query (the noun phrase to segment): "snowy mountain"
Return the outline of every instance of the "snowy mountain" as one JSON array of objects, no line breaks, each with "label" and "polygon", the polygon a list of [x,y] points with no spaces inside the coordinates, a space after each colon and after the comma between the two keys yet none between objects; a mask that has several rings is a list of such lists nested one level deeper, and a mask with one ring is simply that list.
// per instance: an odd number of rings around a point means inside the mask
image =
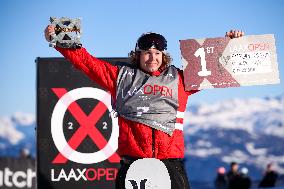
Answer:
[{"label": "snowy mountain", "polygon": [[236,99],[224,101],[213,104],[203,104],[190,107],[186,115],[185,132],[187,167],[191,179],[196,180],[213,180],[216,174],[216,168],[223,166],[229,169],[229,164],[233,161],[239,162],[240,166],[249,168],[249,175],[256,179],[260,179],[268,163],[273,162],[275,168],[279,173],[284,174],[284,95],[275,98],[255,99]]},{"label": "snowy mountain", "polygon": [[16,113],[10,117],[0,117],[0,156],[9,156],[16,157],[18,156],[21,149],[25,149],[29,150],[32,155],[35,156],[35,117],[33,114],[23,113],[18,112]]},{"label": "snowy mountain", "polygon": [[[190,106],[185,116],[185,126],[184,130],[186,145],[186,169],[191,180],[196,181],[206,181],[210,182],[214,179],[217,167],[224,166],[228,170],[230,162],[235,161],[240,163],[240,168],[246,166],[249,170],[249,175],[256,179],[260,179],[267,163],[272,162],[279,173],[284,174],[284,95],[274,98],[238,99],[234,99],[211,104],[203,104]],[[35,155],[35,116],[30,114],[20,113],[16,113],[10,117],[0,117],[0,156],[18,156],[20,148],[26,148],[30,150],[33,156]]]}]

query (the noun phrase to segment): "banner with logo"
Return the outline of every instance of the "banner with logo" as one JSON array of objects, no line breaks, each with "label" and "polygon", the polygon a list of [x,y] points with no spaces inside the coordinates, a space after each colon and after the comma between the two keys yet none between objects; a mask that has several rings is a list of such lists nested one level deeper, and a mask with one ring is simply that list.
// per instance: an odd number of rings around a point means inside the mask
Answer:
[{"label": "banner with logo", "polygon": [[0,188],[3,189],[12,189],[10,188],[17,189],[19,188],[24,189],[35,189],[36,187],[36,179],[35,164],[35,160],[33,159],[20,158],[0,157]]},{"label": "banner with logo", "polygon": [[185,85],[185,90],[192,90],[210,88],[216,88],[235,87],[257,85],[276,84],[280,82],[279,75],[275,42],[274,35],[270,34],[258,35],[245,36],[233,39],[227,38],[214,38],[196,39],[180,40],[180,46],[184,71]]},{"label": "banner with logo", "polygon": [[[37,58],[36,62],[37,66],[37,178],[38,188],[42,189],[83,188],[115,188],[115,179],[119,166],[120,156],[116,153],[118,136],[118,127],[117,120],[112,111],[110,94],[93,81],[88,78],[84,73],[76,69],[73,65],[63,58]],[[122,64],[130,61],[126,58],[105,58],[105,60],[114,64]]]}]

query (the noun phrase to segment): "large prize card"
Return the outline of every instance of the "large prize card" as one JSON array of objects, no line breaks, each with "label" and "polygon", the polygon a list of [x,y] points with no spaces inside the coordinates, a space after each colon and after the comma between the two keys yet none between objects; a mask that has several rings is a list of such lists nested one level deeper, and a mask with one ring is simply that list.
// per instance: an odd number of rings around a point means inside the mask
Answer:
[{"label": "large prize card", "polygon": [[187,91],[192,90],[212,88],[220,88],[256,85],[276,84],[280,82],[279,75],[275,42],[274,35],[270,34],[264,35],[255,35],[245,36],[238,38],[231,39],[227,37],[221,38],[190,39],[186,40],[180,40],[180,46],[184,71],[184,78],[185,88]]}]

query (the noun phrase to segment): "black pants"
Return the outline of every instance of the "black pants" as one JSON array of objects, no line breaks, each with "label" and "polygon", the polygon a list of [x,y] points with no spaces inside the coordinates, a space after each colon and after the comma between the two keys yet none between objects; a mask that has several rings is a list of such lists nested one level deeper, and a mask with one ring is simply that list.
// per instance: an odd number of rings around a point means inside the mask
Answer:
[{"label": "black pants", "polygon": [[[190,187],[186,173],[184,167],[184,163],[182,160],[178,159],[167,159],[165,160],[161,160],[165,165],[169,173],[171,181],[171,189],[190,189]],[[121,165],[121,167],[118,172],[116,179],[116,189],[125,189],[125,181],[126,175],[131,163],[125,163],[122,159],[120,163]]]}]

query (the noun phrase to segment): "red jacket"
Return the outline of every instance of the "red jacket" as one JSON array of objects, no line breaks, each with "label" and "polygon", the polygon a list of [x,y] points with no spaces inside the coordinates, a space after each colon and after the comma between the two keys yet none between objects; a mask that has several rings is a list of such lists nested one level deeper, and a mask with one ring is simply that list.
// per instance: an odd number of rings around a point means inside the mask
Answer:
[{"label": "red jacket", "polygon": [[[183,77],[183,72],[179,69],[178,98],[179,104],[178,111],[180,116],[176,120],[177,123],[181,123],[179,129],[176,128],[172,136],[143,124],[127,120],[121,117],[118,117],[119,130],[118,153],[121,156],[127,155],[128,156],[144,158],[149,158],[153,157],[158,159],[175,158],[184,158],[184,141],[182,128],[183,118],[183,114],[186,108],[188,96],[197,91],[192,91],[186,92],[184,88]],[[81,70],[105,89],[110,92],[114,99],[116,96],[116,84],[119,70],[118,67],[94,57],[87,52],[85,48],[77,49],[68,49],[56,48],[63,56],[73,63],[75,67]],[[159,75],[160,71],[152,72],[152,75]]]}]

